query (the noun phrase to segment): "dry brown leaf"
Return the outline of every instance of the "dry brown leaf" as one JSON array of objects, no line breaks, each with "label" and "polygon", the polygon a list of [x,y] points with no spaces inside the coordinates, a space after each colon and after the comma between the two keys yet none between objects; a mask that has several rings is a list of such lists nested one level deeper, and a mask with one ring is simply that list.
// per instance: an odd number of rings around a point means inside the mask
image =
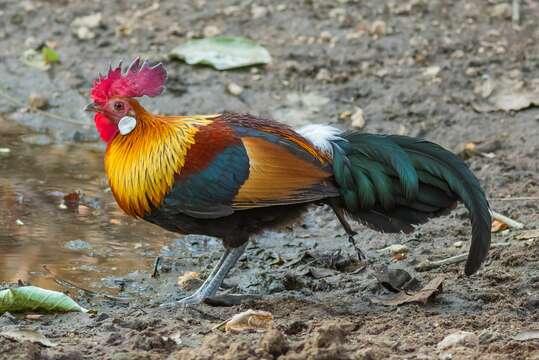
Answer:
[{"label": "dry brown leaf", "polygon": [[190,291],[201,286],[202,282],[199,273],[195,272],[185,272],[185,273],[178,277],[177,282],[178,286],[184,290],[186,291]]},{"label": "dry brown leaf", "polygon": [[476,85],[474,91],[478,98],[472,105],[475,110],[479,112],[506,111],[518,111],[533,106],[539,106],[539,92],[536,85],[539,81],[538,79],[533,79],[525,84],[522,80],[506,78],[492,79],[489,78],[483,82]]},{"label": "dry brown leaf", "polygon": [[406,259],[407,258],[407,254],[405,253],[395,253],[397,254],[393,254],[393,257],[392,255],[393,260],[397,261],[401,261]]},{"label": "dry brown leaf", "polygon": [[434,296],[442,290],[442,284],[445,278],[445,275],[439,275],[428,283],[427,285],[416,293],[412,294],[408,294],[405,292],[401,292],[397,295],[393,297],[381,299],[379,298],[372,298],[371,301],[372,303],[390,306],[396,306],[401,305],[407,303],[415,303],[426,304],[428,300]]},{"label": "dry brown leaf", "polygon": [[491,233],[495,233],[508,229],[509,227],[507,224],[501,221],[497,220],[493,220],[491,226]]},{"label": "dry brown leaf", "polygon": [[48,339],[42,334],[36,331],[32,330],[27,330],[21,329],[23,330],[8,330],[0,332],[0,336],[19,342],[29,341],[31,342],[40,344],[47,347],[54,347],[58,345]]},{"label": "dry brown leaf", "polygon": [[216,329],[223,330],[226,332],[235,332],[250,331],[265,330],[271,327],[273,323],[273,315],[269,312],[250,309],[246,311],[235,315],[231,318],[213,328]]}]

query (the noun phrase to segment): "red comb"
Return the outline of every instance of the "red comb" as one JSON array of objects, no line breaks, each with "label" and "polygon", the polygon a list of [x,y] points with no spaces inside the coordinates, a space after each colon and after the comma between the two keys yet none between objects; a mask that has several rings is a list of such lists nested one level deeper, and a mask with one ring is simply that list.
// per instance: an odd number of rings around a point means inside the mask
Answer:
[{"label": "red comb", "polygon": [[99,75],[98,79],[94,81],[91,92],[91,96],[94,101],[99,104],[104,104],[113,96],[127,97],[158,96],[163,90],[165,81],[167,76],[166,71],[161,63],[155,65],[150,67],[147,61],[142,62],[137,57],[128,68],[124,75],[122,74],[121,63],[115,68],[110,67],[107,76]]}]

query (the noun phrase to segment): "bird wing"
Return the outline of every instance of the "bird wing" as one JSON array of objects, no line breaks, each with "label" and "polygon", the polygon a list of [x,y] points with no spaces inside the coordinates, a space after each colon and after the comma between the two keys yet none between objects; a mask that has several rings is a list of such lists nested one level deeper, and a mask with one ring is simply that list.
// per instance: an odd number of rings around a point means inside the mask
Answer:
[{"label": "bird wing", "polygon": [[236,211],[261,207],[302,203],[306,203],[332,196],[338,196],[338,191],[333,184],[331,166],[308,142],[290,129],[277,123],[255,118],[245,119],[238,115],[225,113],[210,124],[200,127],[186,156],[185,163],[177,175],[173,186],[161,205],[161,210],[174,211],[198,218],[217,218],[229,215]]}]

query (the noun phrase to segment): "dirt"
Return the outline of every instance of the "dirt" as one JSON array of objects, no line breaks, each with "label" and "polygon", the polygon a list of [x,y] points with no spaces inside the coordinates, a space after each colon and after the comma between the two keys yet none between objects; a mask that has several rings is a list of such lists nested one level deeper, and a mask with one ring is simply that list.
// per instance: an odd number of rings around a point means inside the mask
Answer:
[{"label": "dirt", "polygon": [[[521,1],[521,25],[514,27],[502,1],[433,1],[413,0],[380,2],[316,0],[296,2],[250,1],[160,1],[157,8],[149,1],[9,1],[0,3],[0,72],[0,125],[23,126],[23,132],[32,135],[33,152],[62,161],[61,154],[77,151],[78,160],[70,156],[70,167],[82,176],[69,179],[109,208],[95,216],[92,231],[118,240],[133,241],[134,229],[142,228],[145,243],[154,241],[167,249],[160,279],[151,279],[151,260],[159,251],[145,245],[99,255],[96,265],[120,263],[125,252],[148,251],[145,262],[132,261],[124,267],[101,271],[105,290],[123,283],[117,293],[130,299],[126,303],[95,297],[70,288],[71,295],[95,314],[46,315],[37,319],[0,317],[1,328],[34,328],[59,345],[51,348],[0,338],[0,358],[13,359],[220,359],[337,359],[432,358],[539,359],[539,340],[516,341],[512,338],[520,332],[539,328],[539,247],[537,239],[517,240],[524,231],[538,228],[539,164],[539,109],[531,107],[516,111],[478,112],[477,103],[483,100],[482,87],[487,79],[509,78],[526,88],[539,78],[539,5],[531,0]],[[93,78],[120,60],[128,61],[138,55],[164,63],[169,73],[166,94],[144,102],[149,109],[175,114],[214,113],[225,109],[268,116],[295,126],[311,122],[350,127],[351,120],[343,112],[355,113],[361,107],[366,122],[363,131],[425,137],[457,152],[473,141],[481,152],[467,155],[467,162],[483,184],[493,209],[526,224],[525,230],[512,229],[493,234],[493,242],[509,242],[508,246],[493,249],[486,265],[474,276],[464,277],[462,263],[422,272],[413,270],[424,259],[435,260],[462,253],[470,239],[470,227],[463,206],[446,217],[433,220],[409,236],[381,234],[359,227],[358,242],[370,258],[368,266],[361,271],[342,231],[327,208],[313,208],[298,225],[256,237],[225,283],[228,292],[262,295],[229,307],[202,305],[190,308],[158,306],[186,295],[176,284],[176,278],[185,271],[198,271],[204,276],[221,254],[217,241],[196,237],[183,238],[122,218],[112,201],[100,163],[103,149],[89,119],[82,111]],[[223,35],[245,35],[266,47],[274,59],[270,66],[221,73],[207,67],[192,67],[167,57],[171,49],[189,39],[216,31]],[[407,270],[423,286],[440,274],[446,275],[441,292],[425,305],[384,306],[372,304],[371,298],[392,296],[375,278],[383,266]],[[211,328],[247,308],[272,312],[274,325],[266,332],[229,334]],[[30,68],[19,60],[23,51],[47,42],[55,46],[63,61],[46,72]],[[478,345],[461,345],[442,352],[436,345],[456,330],[472,331],[478,338]],[[90,30],[94,37],[83,41],[74,34],[73,19],[101,12],[102,23]],[[47,98],[46,113],[29,110],[23,106],[31,94]],[[405,256],[393,256],[375,251],[391,244],[405,244],[410,250]],[[40,167],[38,161],[0,169],[15,174],[32,172],[25,166]],[[47,235],[46,226],[38,239],[45,246],[62,236],[60,231]],[[41,269],[40,251],[30,254],[35,261],[25,271],[34,274]],[[238,97],[226,91],[231,82],[245,89]],[[31,212],[55,215],[58,209],[34,207]],[[75,278],[83,286],[101,288],[81,275]],[[110,214],[125,223],[111,230]],[[15,143],[21,140],[19,131],[5,134]],[[180,256],[174,254],[178,238],[182,244]],[[60,114],[63,120],[45,115]],[[130,229],[127,236],[118,229]],[[83,221],[76,228],[86,229]]]}]

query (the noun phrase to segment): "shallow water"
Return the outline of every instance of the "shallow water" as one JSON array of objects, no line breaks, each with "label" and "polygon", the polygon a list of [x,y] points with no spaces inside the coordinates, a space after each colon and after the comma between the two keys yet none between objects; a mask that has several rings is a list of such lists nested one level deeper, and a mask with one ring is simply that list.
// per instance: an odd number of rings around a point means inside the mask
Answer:
[{"label": "shallow water", "polygon": [[[35,137],[28,137],[28,131],[16,127],[0,117],[0,148],[10,150],[0,150],[0,283],[21,281],[48,288],[61,289],[51,274],[90,289],[107,288],[112,291],[117,285],[114,279],[135,271],[151,272],[155,257],[161,254],[172,256],[187,250],[180,241],[176,241],[172,252],[169,245],[172,240],[182,238],[178,235],[167,232],[149,224],[128,218],[117,206],[108,188],[102,165],[104,147],[93,144],[47,144],[46,137],[40,136],[38,142],[45,145],[36,145]],[[67,194],[75,192],[82,194],[79,201],[66,202],[64,198]]]}]

